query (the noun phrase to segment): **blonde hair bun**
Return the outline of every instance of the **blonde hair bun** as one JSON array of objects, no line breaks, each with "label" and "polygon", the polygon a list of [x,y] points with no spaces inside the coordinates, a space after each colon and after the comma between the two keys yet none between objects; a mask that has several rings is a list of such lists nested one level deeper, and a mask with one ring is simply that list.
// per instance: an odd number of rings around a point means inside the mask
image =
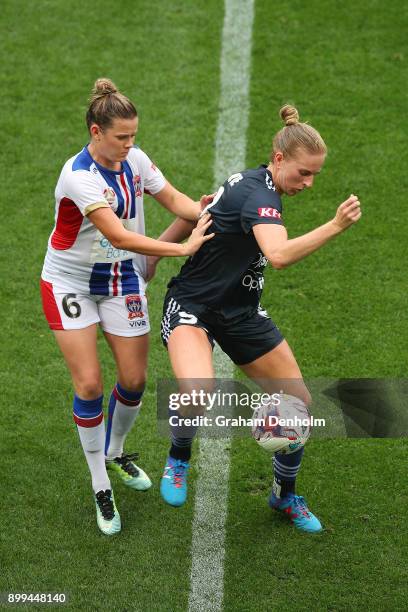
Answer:
[{"label": "blonde hair bun", "polygon": [[286,158],[295,158],[299,150],[304,150],[312,154],[326,154],[327,150],[326,146],[319,132],[306,123],[299,121],[299,114],[296,108],[292,105],[286,104],[280,110],[280,116],[285,125],[275,135],[273,139],[273,146],[270,160],[273,162],[274,156],[277,151],[281,151]]},{"label": "blonde hair bun", "polygon": [[299,113],[295,107],[287,104],[283,106],[280,110],[280,116],[286,126],[294,125],[299,122]]}]

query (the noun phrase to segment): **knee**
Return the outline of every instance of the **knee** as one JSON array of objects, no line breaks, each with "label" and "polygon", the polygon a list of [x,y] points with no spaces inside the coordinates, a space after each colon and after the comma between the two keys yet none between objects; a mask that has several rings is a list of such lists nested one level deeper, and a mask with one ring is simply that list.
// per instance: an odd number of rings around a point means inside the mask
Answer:
[{"label": "knee", "polygon": [[98,372],[93,373],[89,373],[84,375],[79,379],[74,381],[74,385],[77,396],[85,400],[92,400],[97,398],[101,396],[103,392],[103,388],[102,381]]},{"label": "knee", "polygon": [[284,384],[280,381],[279,387],[281,387],[279,392],[288,395],[289,397],[296,398],[302,402],[306,407],[306,408],[310,408],[312,402],[312,398],[310,393],[307,387],[302,380],[294,380],[288,379]]},{"label": "knee", "polygon": [[302,380],[298,382],[301,382],[294,387],[288,390],[289,394],[297,398],[309,409],[312,403],[312,397],[307,387]]},{"label": "knee", "polygon": [[203,404],[205,407],[207,395],[214,392],[215,384],[213,379],[186,379],[178,381],[179,393],[181,395],[190,396],[194,405],[199,405]]},{"label": "knee", "polygon": [[146,381],[146,373],[142,372],[132,373],[130,372],[123,376],[120,376],[118,380],[120,385],[125,389],[131,392],[143,392],[145,387]]}]

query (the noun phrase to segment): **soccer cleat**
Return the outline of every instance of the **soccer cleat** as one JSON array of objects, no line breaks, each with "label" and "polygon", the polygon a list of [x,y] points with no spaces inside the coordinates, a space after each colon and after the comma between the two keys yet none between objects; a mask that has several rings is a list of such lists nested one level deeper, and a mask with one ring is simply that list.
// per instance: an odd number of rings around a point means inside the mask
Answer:
[{"label": "soccer cleat", "polygon": [[322,531],[322,525],[318,519],[308,508],[305,499],[301,496],[290,493],[281,499],[272,493],[269,499],[269,506],[274,509],[283,512],[289,517],[291,521],[299,530],[311,533],[316,533]]},{"label": "soccer cleat", "polygon": [[187,496],[187,477],[190,463],[168,456],[162,479],[160,489],[162,497],[167,503],[173,506],[180,506],[185,503]]},{"label": "soccer cleat", "polygon": [[120,477],[123,483],[132,488],[141,491],[149,489],[152,485],[152,483],[150,479],[144,471],[132,462],[139,457],[138,453],[134,453],[130,454],[122,454],[122,456],[106,461],[107,470],[115,471]]},{"label": "soccer cleat", "polygon": [[105,491],[101,490],[95,494],[95,502],[97,514],[97,522],[98,526],[103,533],[107,535],[113,535],[121,531],[121,519],[115,504],[113,493],[112,489],[106,489]]}]

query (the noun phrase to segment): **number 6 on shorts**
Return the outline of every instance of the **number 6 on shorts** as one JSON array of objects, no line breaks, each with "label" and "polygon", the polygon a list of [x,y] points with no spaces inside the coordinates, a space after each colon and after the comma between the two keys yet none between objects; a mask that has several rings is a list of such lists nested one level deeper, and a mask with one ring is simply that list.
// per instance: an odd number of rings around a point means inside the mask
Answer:
[{"label": "number 6 on shorts", "polygon": [[90,325],[100,321],[95,297],[79,295],[75,293],[69,293],[53,286],[53,284],[41,279],[41,291],[44,311],[50,328],[54,330],[65,330],[82,329]]},{"label": "number 6 on shorts", "polygon": [[62,301],[62,306],[65,313],[68,317],[72,318],[76,318],[80,316],[81,312],[81,308],[78,302],[73,301],[73,298],[77,298],[77,294],[70,293],[65,295]]}]

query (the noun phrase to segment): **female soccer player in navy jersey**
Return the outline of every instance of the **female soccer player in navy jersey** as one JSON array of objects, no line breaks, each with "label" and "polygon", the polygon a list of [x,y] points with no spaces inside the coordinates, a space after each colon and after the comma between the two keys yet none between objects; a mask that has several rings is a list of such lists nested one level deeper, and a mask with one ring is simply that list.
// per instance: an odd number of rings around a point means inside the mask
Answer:
[{"label": "female soccer player in navy jersey", "polygon": [[[139,412],[144,388],[147,363],[149,322],[145,291],[147,271],[145,255],[168,256],[192,255],[211,235],[204,235],[210,223],[207,216],[199,221],[186,244],[173,244],[144,237],[143,193],[149,193],[161,204],[176,215],[196,222],[203,206],[212,199],[204,195],[199,204],[175,189],[141,149],[133,145],[138,125],[137,111],[132,102],[117,90],[109,79],[97,79],[92,93],[86,119],[91,142],[64,164],[56,189],[56,205],[55,226],[50,237],[41,278],[41,288],[44,312],[71,374],[75,391],[73,410],[82,446],[91,474],[96,506],[98,527],[107,535],[120,531],[121,525],[107,469],[116,472],[125,484],[135,489],[145,490],[152,486],[149,477],[133,462],[137,455],[123,453],[124,442]],[[99,322],[116,361],[117,381],[109,400],[109,416],[106,433],[103,414],[103,385],[97,351],[97,326]]]},{"label": "female soccer player in navy jersey", "polygon": [[[293,395],[308,405],[311,397],[303,382],[301,372],[290,347],[266,312],[260,309],[260,298],[263,285],[263,269],[269,261],[274,268],[281,269],[298,262],[318,249],[358,221],[361,216],[359,199],[353,194],[339,206],[333,219],[304,235],[289,240],[282,218],[282,195],[294,196],[306,188],[311,187],[325,160],[326,146],[318,132],[307,124],[299,122],[299,114],[293,106],[285,105],[279,113],[285,125],[274,137],[269,165],[233,174],[220,188],[212,203],[207,206],[212,216],[215,238],[207,243],[185,263],[178,275],[170,281],[165,301],[162,325],[162,339],[168,350],[174,374],[178,380],[210,379],[214,377],[212,358],[212,344],[215,339],[224,352],[252,379],[291,381]],[[302,448],[291,454],[274,454],[274,483],[269,501],[270,507],[284,512],[299,529],[310,532],[320,531],[322,527],[318,519],[309,510],[303,497],[295,495],[295,481],[303,452]],[[178,507],[185,502],[187,493],[187,476],[191,451],[192,437],[177,435],[175,427],[172,431],[172,443],[161,483],[161,495],[167,503]],[[178,221],[160,237],[164,240],[182,238],[187,223]],[[150,263],[153,270],[158,258],[152,258]]]}]

